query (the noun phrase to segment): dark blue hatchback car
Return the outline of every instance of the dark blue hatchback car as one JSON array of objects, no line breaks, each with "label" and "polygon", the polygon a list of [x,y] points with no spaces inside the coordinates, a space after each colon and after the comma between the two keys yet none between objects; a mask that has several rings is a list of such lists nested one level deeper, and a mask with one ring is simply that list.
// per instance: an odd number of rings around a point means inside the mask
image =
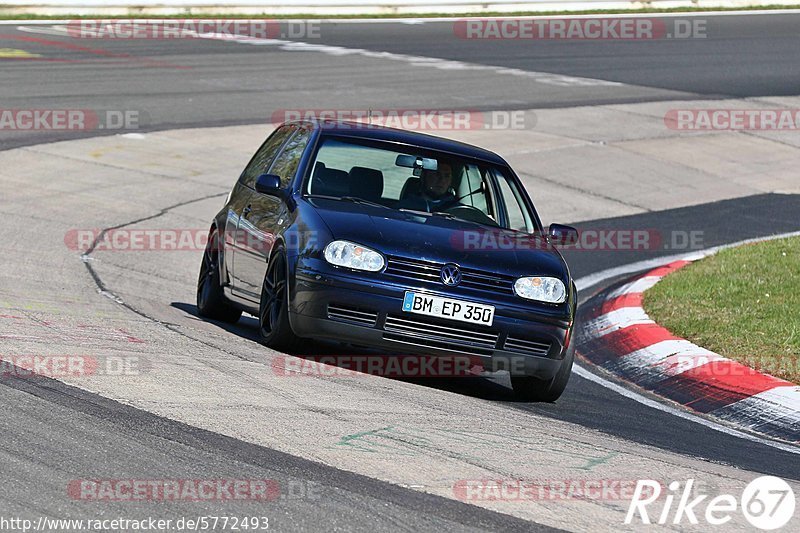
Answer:
[{"label": "dark blue hatchback car", "polygon": [[554,224],[545,232],[528,195],[509,165],[497,154],[469,145],[422,134],[363,124],[319,121],[286,123],[277,128],[252,157],[212,224],[198,282],[197,303],[201,316],[235,323],[244,311],[258,317],[261,338],[268,347],[290,350],[303,338],[334,340],[368,348],[382,354],[410,354],[469,357],[489,371],[508,370],[515,393],[526,400],[554,401],[561,395],[569,379],[574,355],[570,346],[577,296],[567,265],[554,246],[578,238],[574,228]]}]

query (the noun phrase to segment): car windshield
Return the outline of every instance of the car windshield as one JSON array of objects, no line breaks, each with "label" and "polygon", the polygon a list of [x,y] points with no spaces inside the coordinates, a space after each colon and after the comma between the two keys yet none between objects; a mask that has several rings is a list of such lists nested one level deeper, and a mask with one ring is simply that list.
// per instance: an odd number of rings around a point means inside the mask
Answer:
[{"label": "car windshield", "polygon": [[522,197],[521,192],[505,168],[452,155],[415,148],[332,137],[326,137],[317,151],[310,178],[305,185],[304,194],[380,205],[387,208],[439,215],[483,225],[530,233],[535,231],[534,219]]}]

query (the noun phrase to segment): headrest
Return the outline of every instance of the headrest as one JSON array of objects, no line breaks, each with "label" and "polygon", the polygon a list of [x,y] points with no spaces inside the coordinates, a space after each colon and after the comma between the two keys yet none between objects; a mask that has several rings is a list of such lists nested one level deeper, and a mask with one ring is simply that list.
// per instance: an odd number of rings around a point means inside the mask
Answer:
[{"label": "headrest", "polygon": [[316,194],[330,196],[346,196],[350,194],[350,179],[347,172],[338,169],[326,168],[324,163],[316,163],[314,177],[311,184],[311,194]]},{"label": "headrest", "polygon": [[422,186],[422,181],[420,177],[413,176],[408,178],[403,186],[399,199],[403,200],[412,195],[417,195],[421,194]]},{"label": "headrest", "polygon": [[364,167],[355,166],[351,168],[349,173],[350,189],[350,195],[369,200],[378,200],[381,196],[383,192],[384,181],[382,172],[378,170]]}]

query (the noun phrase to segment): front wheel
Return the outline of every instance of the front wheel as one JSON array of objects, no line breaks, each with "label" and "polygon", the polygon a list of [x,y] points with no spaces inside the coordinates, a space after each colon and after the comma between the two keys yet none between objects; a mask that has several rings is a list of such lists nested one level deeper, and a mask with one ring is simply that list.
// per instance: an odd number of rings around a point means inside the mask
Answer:
[{"label": "front wheel", "polygon": [[199,315],[205,317],[229,323],[237,322],[243,312],[231,306],[225,299],[220,281],[219,259],[220,260],[218,232],[212,229],[205,249],[202,261],[198,280],[196,301]]},{"label": "front wheel", "polygon": [[290,350],[297,348],[300,339],[294,333],[288,320],[288,273],[286,256],[281,248],[274,250],[270,258],[262,286],[259,310],[259,332],[261,343],[273,349]]},{"label": "front wheel", "polygon": [[551,380],[544,380],[530,376],[511,376],[511,381],[514,393],[517,398],[525,401],[548,402],[554,402],[561,396],[565,389],[569,380],[574,360],[574,348],[570,347],[568,350],[556,375]]}]

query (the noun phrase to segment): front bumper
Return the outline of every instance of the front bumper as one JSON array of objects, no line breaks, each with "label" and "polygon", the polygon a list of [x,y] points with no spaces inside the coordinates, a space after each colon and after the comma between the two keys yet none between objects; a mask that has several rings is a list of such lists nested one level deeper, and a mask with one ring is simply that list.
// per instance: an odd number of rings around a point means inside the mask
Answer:
[{"label": "front bumper", "polygon": [[[383,280],[376,276],[335,268],[317,260],[299,259],[290,286],[289,318],[293,331],[301,337],[331,340],[366,347],[384,354],[405,354],[447,356],[468,356],[489,371],[506,370],[515,375],[527,375],[549,380],[557,373],[568,348],[572,327],[571,318],[546,316],[522,307],[511,307],[491,299],[439,291],[430,287],[416,286]],[[404,294],[408,290],[493,305],[496,309],[493,325],[489,327],[403,312],[401,308]]]}]

